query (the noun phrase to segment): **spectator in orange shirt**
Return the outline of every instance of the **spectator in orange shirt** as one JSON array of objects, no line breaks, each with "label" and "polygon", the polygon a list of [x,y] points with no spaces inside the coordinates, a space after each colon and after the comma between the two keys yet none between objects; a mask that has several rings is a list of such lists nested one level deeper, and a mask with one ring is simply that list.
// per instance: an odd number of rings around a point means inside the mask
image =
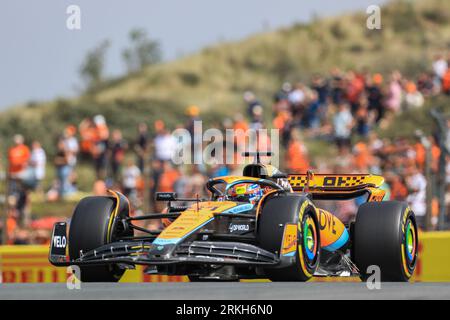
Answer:
[{"label": "spectator in orange shirt", "polygon": [[12,241],[14,234],[15,229],[18,227],[18,217],[17,210],[15,210],[16,204],[16,198],[12,196],[8,196],[6,200],[8,203],[8,207],[9,207],[5,223],[5,228],[6,236],[8,240],[7,244],[12,244]]},{"label": "spectator in orange shirt", "polygon": [[[157,192],[174,192],[175,185],[176,181],[180,178],[181,174],[177,169],[173,167],[170,161],[164,161],[162,165],[162,171],[158,178],[156,189]],[[155,230],[159,228],[161,222],[158,220],[151,220],[147,226],[150,230]],[[155,202],[154,205],[156,212],[163,212],[165,207],[165,203],[161,202]],[[158,162],[160,165],[161,163],[159,160]]]},{"label": "spectator in orange shirt", "polygon": [[288,112],[284,111],[280,111],[273,120],[272,124],[275,129],[281,130],[285,127],[286,123],[287,119],[288,121],[289,116]]},{"label": "spectator in orange shirt", "polygon": [[242,114],[239,113],[235,115],[234,120],[233,129],[235,134],[234,137],[235,148],[236,152],[234,160],[237,163],[242,163],[243,161],[242,156],[242,152],[246,151],[248,141],[247,136],[247,130],[249,129],[249,125]]},{"label": "spectator in orange shirt", "polygon": [[26,178],[27,169],[30,158],[30,149],[24,143],[24,139],[22,135],[14,135],[14,146],[8,150],[8,180],[9,178],[8,187],[8,193],[14,200],[14,205],[10,207],[15,211],[20,225],[25,225],[28,221],[29,216],[27,208],[29,203],[28,193],[29,191],[25,185],[24,181]]},{"label": "spectator in orange shirt", "polygon": [[353,146],[354,161],[353,161],[356,169],[360,172],[363,173],[368,171],[372,156],[371,155],[368,147],[366,143],[362,141],[361,141],[357,143],[356,143],[354,147]]},{"label": "spectator in orange shirt", "polygon": [[425,148],[419,139],[414,145],[415,157],[416,164],[420,170],[424,170],[425,163],[426,159],[426,152]]},{"label": "spectator in orange shirt", "polygon": [[106,177],[107,157],[107,150],[109,135],[109,129],[106,122],[105,118],[101,115],[96,115],[93,119],[97,133],[98,139],[95,143],[93,156],[94,158],[96,173],[98,179],[103,179]]},{"label": "spectator in orange shirt", "polygon": [[234,124],[233,129],[236,130],[243,130],[244,132],[248,130],[249,127],[247,122],[244,118],[242,114],[239,113],[235,115],[234,120]]},{"label": "spectator in orange shirt", "polygon": [[165,161],[163,165],[163,171],[160,177],[159,182],[159,187],[158,191],[161,192],[173,192],[174,190],[174,185],[176,181],[180,176],[180,175],[179,171],[175,169],[169,161]]},{"label": "spectator in orange shirt", "polygon": [[309,161],[307,154],[307,150],[305,146],[301,140],[301,135],[299,131],[296,130],[292,132],[292,136],[286,154],[286,166],[290,174],[291,173],[306,173],[310,166]]},{"label": "spectator in orange shirt", "polygon": [[156,161],[162,166],[158,176],[157,179],[155,187],[155,192],[173,192],[174,190],[174,185],[176,181],[179,177],[180,176],[179,172],[175,169],[173,168],[172,164],[168,161]]},{"label": "spectator in orange shirt", "polygon": [[408,191],[405,183],[401,177],[399,175],[393,174],[390,175],[386,174],[386,179],[389,184],[391,188],[391,196],[389,200],[393,200],[404,201],[408,195]]},{"label": "spectator in orange shirt", "polygon": [[348,80],[348,86],[346,89],[346,95],[349,102],[351,106],[352,112],[355,112],[358,106],[358,103],[361,95],[364,91],[365,85],[364,77],[360,75],[355,74],[355,72],[351,71],[347,74]]},{"label": "spectator in orange shirt", "polygon": [[22,135],[14,135],[14,146],[9,149],[8,154],[9,167],[8,172],[10,177],[14,179],[20,178],[20,176],[27,167],[30,156],[30,151],[28,147],[24,143],[24,139]]},{"label": "spectator in orange shirt", "polygon": [[450,68],[448,68],[446,72],[444,74],[442,80],[442,90],[445,94],[449,95],[450,93]]},{"label": "spectator in orange shirt", "polygon": [[85,118],[80,122],[79,127],[79,131],[81,139],[80,147],[83,155],[91,157],[94,151],[94,146],[97,140],[99,139],[95,125],[91,118]]},{"label": "spectator in orange shirt", "polygon": [[435,137],[431,135],[430,140],[432,141],[431,152],[431,168],[434,174],[438,173],[439,169],[439,160],[441,152],[441,150]]}]

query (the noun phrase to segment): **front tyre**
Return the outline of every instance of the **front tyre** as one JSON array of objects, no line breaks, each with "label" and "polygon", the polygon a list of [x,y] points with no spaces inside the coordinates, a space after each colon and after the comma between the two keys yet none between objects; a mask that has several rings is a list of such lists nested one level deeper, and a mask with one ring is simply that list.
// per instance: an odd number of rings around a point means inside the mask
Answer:
[{"label": "front tyre", "polygon": [[258,241],[260,246],[264,249],[281,255],[280,250],[282,243],[285,224],[294,224],[297,228],[297,239],[295,247],[295,252],[293,252],[294,262],[286,267],[278,268],[268,268],[264,270],[271,281],[307,281],[312,277],[318,266],[320,253],[320,234],[315,209],[311,202],[305,196],[301,196],[294,194],[286,194],[271,198],[265,203],[258,221]]},{"label": "front tyre", "polygon": [[418,231],[415,216],[406,203],[395,201],[387,201],[385,202],[371,202],[361,205],[358,211],[355,224],[354,231],[352,255],[355,262],[360,271],[361,278],[364,282],[371,274],[368,271],[369,266],[379,266],[381,274],[381,281],[394,282],[407,282],[411,277],[414,271],[416,265],[418,254]]},{"label": "front tyre", "polygon": [[[86,197],[79,202],[75,209],[70,223],[69,240],[69,256],[71,261],[80,258],[80,251],[85,253],[89,251],[111,242],[111,226],[110,219],[113,219],[113,214],[116,207],[116,202],[119,198],[115,199],[111,197]],[[115,282],[119,281],[125,271],[116,265],[102,265],[98,266],[80,266],[80,277],[82,282]],[[128,212],[121,213],[128,215]]]}]

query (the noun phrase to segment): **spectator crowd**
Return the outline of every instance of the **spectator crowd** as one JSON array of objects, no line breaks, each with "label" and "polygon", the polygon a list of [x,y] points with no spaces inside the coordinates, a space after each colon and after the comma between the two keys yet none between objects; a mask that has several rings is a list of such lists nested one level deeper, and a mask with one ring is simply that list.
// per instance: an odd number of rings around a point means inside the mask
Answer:
[{"label": "spectator crowd", "polygon": [[[243,96],[244,110],[214,125],[220,129],[253,129],[274,128],[279,130],[283,155],[281,169],[290,173],[303,173],[310,168],[322,173],[370,173],[383,175],[386,179],[385,183],[386,199],[407,201],[417,216],[421,227],[425,227],[425,214],[431,209],[431,224],[436,227],[439,205],[436,185],[439,180],[439,156],[445,151],[440,148],[437,135],[426,136],[419,131],[412,137],[381,138],[378,133],[390,125],[397,114],[410,110],[421,108],[429,97],[443,94],[450,95],[450,61],[437,54],[429,72],[419,74],[415,79],[406,78],[397,70],[388,75],[367,72],[345,71],[335,68],[326,75],[316,75],[307,83],[284,83],[274,95],[271,108],[264,105],[252,91],[246,91]],[[63,201],[77,195],[80,163],[90,164],[96,174],[92,194],[105,195],[108,188],[121,190],[131,201],[137,215],[145,209],[155,212],[163,210],[162,205],[153,201],[155,191],[174,192],[185,197],[206,196],[204,186],[208,178],[232,174],[241,175],[242,165],[224,163],[211,165],[197,164],[175,165],[172,161],[178,142],[162,118],[151,124],[144,122],[137,124],[135,138],[131,141],[126,140],[119,129],[109,127],[106,118],[100,114],[79,123],[68,125],[57,140],[57,153],[49,160],[39,141],[33,141],[28,145],[20,134],[13,136],[13,145],[8,152],[7,174],[8,186],[6,201],[8,205],[8,218],[3,228],[10,244],[39,243],[48,241],[50,223],[31,219],[32,208],[30,198],[32,193],[46,201]],[[329,202],[323,204],[345,221],[351,220],[363,198],[349,201]],[[194,137],[194,122],[202,119],[199,106],[189,106],[186,110],[186,122],[177,126],[188,130]],[[308,146],[315,143],[323,145],[333,153],[333,157],[311,157]],[[450,212],[450,161],[447,153],[446,182],[446,213]],[[54,180],[48,185],[44,184],[48,168],[54,167]],[[236,145],[246,145],[245,137],[235,136]],[[427,190],[431,190],[431,208],[427,208]],[[146,226],[152,229],[161,228],[158,221]],[[259,135],[258,140],[267,143],[271,137]],[[431,158],[427,160],[428,144]],[[234,159],[240,156],[237,150]]]}]

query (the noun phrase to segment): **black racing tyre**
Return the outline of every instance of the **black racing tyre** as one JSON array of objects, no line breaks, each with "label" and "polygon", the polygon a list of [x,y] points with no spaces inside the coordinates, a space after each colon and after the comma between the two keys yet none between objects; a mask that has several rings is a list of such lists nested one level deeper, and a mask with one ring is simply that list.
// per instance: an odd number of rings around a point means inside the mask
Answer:
[{"label": "black racing tyre", "polygon": [[310,279],[314,273],[319,263],[320,257],[320,235],[318,223],[314,206],[308,198],[301,195],[288,193],[273,197],[267,200],[263,207],[258,220],[258,226],[257,237],[259,246],[264,249],[274,253],[281,254],[280,252],[285,224],[295,224],[297,227],[297,240],[296,249],[294,255],[294,263],[285,267],[279,268],[267,268],[264,270],[269,279],[273,281],[306,281]]},{"label": "black racing tyre", "polygon": [[[86,197],[79,202],[75,209],[71,220],[69,234],[69,256],[71,260],[79,258],[81,249],[84,253],[108,243],[108,228],[110,218],[115,208],[116,203],[114,199],[109,197],[97,197]],[[103,265],[101,266],[80,266],[80,277],[82,282],[115,282],[119,281],[125,270],[121,269],[115,265]]]},{"label": "black racing tyre", "polygon": [[418,233],[416,221],[414,214],[405,202],[393,201],[387,201],[385,202],[371,202],[361,205],[358,211],[354,228],[354,232],[352,248],[352,256],[360,272],[362,281],[366,281],[373,271],[368,270],[369,266],[379,266],[381,275],[381,281],[388,282],[407,282],[413,274],[416,265],[418,252]]}]

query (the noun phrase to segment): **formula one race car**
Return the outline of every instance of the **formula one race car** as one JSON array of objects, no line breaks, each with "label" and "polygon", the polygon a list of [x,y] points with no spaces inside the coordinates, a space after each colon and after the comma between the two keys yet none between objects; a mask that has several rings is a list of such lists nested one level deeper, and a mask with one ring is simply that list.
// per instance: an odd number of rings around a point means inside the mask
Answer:
[{"label": "formula one race car", "polygon": [[[131,217],[129,201],[120,192],[110,191],[112,196],[83,198],[74,210],[67,241],[66,224],[62,222],[55,224],[50,247],[49,260],[55,266],[79,265],[81,282],[117,282],[127,269],[134,269],[136,265],[146,265],[145,272],[150,274],[187,275],[191,281],[234,280],[254,278],[267,278],[273,281],[306,281],[315,276],[358,276],[365,280],[379,267],[381,281],[407,281],[412,276],[417,260],[418,234],[415,216],[406,203],[394,201],[382,201],[385,193],[380,187],[384,180],[381,176],[365,174],[284,174],[272,166],[257,162],[246,166],[242,176],[229,176],[210,179],[206,184],[210,199],[180,199],[173,193],[157,193],[156,200],[168,202],[167,213],[155,213]],[[358,208],[355,221],[344,224],[331,213],[316,206],[326,200],[346,200],[364,196],[367,201]],[[140,220],[163,219],[165,228],[156,232],[137,225]],[[176,200],[190,204],[185,206],[173,205]],[[245,156],[261,156],[262,152],[250,153]]]}]

